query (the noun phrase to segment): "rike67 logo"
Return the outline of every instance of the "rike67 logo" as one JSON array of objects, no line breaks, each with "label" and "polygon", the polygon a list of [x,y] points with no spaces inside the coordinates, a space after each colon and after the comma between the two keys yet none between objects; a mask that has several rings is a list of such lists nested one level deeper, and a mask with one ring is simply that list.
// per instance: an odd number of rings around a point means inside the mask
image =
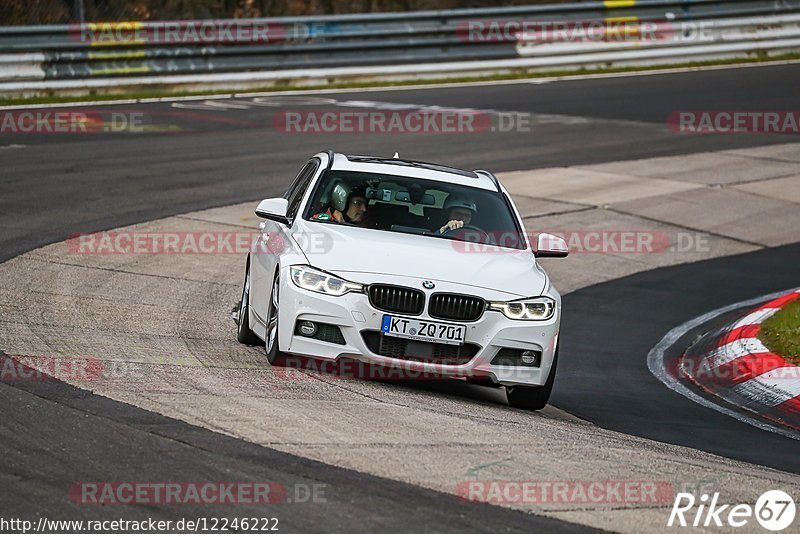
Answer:
[{"label": "rike67 logo", "polygon": [[678,526],[683,527],[743,527],[751,523],[753,518],[765,529],[772,531],[782,531],[793,524],[796,513],[795,503],[791,496],[780,490],[771,490],[762,494],[757,500],[754,506],[747,504],[719,504],[719,493],[715,493],[710,497],[706,494],[701,495],[698,500],[692,493],[677,493],[667,524],[668,527]]}]

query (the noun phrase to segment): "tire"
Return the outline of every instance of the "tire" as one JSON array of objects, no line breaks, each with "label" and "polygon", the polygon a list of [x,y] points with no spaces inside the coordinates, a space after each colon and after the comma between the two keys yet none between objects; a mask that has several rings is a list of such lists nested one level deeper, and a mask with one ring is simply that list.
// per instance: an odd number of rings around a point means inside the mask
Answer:
[{"label": "tire", "polygon": [[242,293],[242,297],[239,308],[239,315],[237,323],[237,340],[241,343],[248,345],[260,345],[264,343],[250,328],[248,318],[249,312],[250,274],[249,261],[248,261]]},{"label": "tire", "polygon": [[280,280],[280,275],[276,274],[271,291],[269,309],[267,316],[266,332],[265,339],[265,350],[268,362],[272,365],[280,365],[283,355],[279,350],[278,333],[279,330],[278,325],[279,294]]},{"label": "tire", "polygon": [[520,386],[506,387],[506,394],[509,405],[517,408],[536,411],[544,408],[547,404],[554,385],[558,358],[558,348],[557,348],[547,381],[543,386]]}]

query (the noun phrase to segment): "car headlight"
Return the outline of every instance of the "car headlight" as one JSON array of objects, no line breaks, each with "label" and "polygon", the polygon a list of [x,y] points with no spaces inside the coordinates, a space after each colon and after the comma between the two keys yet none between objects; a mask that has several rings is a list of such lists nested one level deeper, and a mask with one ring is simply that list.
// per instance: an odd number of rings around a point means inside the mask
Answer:
[{"label": "car headlight", "polygon": [[518,320],[523,320],[544,321],[553,317],[556,309],[556,302],[552,299],[548,297],[533,298],[506,302],[489,302],[488,309],[502,312],[507,318]]},{"label": "car headlight", "polygon": [[295,285],[300,288],[319,293],[335,296],[341,296],[350,292],[363,292],[363,285],[361,284],[350,282],[315,268],[308,266],[290,266],[290,272],[291,278]]}]

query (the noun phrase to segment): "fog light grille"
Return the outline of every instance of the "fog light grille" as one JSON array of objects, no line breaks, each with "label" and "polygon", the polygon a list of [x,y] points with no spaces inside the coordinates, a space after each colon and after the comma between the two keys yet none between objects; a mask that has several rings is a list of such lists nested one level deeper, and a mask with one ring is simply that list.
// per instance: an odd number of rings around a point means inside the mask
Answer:
[{"label": "fog light grille", "polygon": [[[538,368],[541,364],[541,351],[535,350],[524,349],[502,348],[494,357],[491,362],[492,365],[505,366],[513,366]],[[525,353],[525,357],[523,361],[523,353]],[[525,360],[531,362],[526,364]]]},{"label": "fog light grille", "polygon": [[317,329],[315,333],[311,336],[306,336],[301,333],[299,324],[306,321],[297,321],[294,333],[296,335],[329,343],[341,345],[345,345],[346,342],[340,329],[339,326],[322,323],[316,323]]}]

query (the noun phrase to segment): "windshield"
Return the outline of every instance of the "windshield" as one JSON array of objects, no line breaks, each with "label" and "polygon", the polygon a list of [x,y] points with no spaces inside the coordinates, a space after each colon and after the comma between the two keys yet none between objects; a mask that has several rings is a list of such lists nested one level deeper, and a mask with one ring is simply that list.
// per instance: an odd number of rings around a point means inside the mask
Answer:
[{"label": "windshield", "polygon": [[323,223],[350,225],[376,230],[411,234],[522,249],[526,247],[521,229],[508,201],[502,193],[454,184],[409,177],[358,172],[329,170],[324,173],[318,182],[303,216],[305,220]]}]

